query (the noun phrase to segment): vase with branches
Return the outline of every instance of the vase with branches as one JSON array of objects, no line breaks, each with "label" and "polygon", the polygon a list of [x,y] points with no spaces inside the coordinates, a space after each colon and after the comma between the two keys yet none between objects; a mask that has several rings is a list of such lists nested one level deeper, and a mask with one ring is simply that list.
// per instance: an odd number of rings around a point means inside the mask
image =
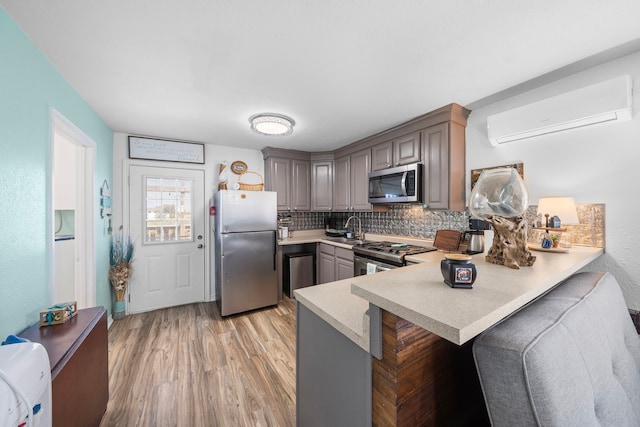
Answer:
[{"label": "vase with branches", "polygon": [[134,246],[130,236],[126,235],[122,232],[112,238],[110,250],[110,258],[109,279],[115,293],[116,299],[116,307],[121,306],[122,310],[114,309],[114,318],[116,318],[115,313],[121,311],[124,315],[124,303],[128,282],[131,275],[134,250]]}]

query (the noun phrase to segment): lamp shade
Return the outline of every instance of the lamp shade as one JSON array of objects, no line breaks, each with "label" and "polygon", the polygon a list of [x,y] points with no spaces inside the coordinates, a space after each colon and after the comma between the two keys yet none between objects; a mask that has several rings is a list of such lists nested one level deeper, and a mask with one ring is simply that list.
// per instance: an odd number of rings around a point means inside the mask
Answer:
[{"label": "lamp shade", "polygon": [[543,216],[545,215],[549,215],[549,217],[558,216],[562,225],[575,225],[579,224],[575,202],[572,197],[541,197],[538,204],[537,213]]}]

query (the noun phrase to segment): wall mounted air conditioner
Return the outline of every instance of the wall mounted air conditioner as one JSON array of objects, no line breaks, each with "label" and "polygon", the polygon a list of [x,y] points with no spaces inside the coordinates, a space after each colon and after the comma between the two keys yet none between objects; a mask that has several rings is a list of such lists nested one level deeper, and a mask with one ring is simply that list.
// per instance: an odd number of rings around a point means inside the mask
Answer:
[{"label": "wall mounted air conditioner", "polygon": [[627,120],[632,118],[632,80],[630,76],[624,75],[618,77],[500,113],[487,117],[487,123],[489,140],[495,146],[510,142],[598,123],[617,120]]}]

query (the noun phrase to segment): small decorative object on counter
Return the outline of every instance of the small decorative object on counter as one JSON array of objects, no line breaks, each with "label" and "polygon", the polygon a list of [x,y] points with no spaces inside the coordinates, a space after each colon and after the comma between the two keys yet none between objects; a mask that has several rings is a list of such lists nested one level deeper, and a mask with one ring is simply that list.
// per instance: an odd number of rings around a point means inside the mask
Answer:
[{"label": "small decorative object on counter", "polygon": [[476,266],[471,261],[472,257],[470,255],[460,254],[447,254],[444,260],[441,261],[441,272],[444,278],[444,282],[452,288],[460,288],[471,289],[477,274]]},{"label": "small decorative object on counter", "polygon": [[541,243],[541,247],[544,249],[550,249],[553,245],[553,240],[549,237],[544,237]]},{"label": "small decorative object on counter", "polygon": [[40,317],[39,322],[40,326],[48,326],[52,325],[61,324],[73,317],[77,314],[77,301],[68,302],[57,304],[53,306],[48,308],[47,311],[40,312]]}]

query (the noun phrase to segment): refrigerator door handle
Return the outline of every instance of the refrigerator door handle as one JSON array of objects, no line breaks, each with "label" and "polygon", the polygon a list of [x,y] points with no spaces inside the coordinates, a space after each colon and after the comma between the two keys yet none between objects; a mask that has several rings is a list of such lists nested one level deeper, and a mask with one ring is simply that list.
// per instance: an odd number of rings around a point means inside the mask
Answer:
[{"label": "refrigerator door handle", "polygon": [[274,231],[273,234],[274,249],[273,252],[273,270],[276,271],[277,269],[277,231]]}]

